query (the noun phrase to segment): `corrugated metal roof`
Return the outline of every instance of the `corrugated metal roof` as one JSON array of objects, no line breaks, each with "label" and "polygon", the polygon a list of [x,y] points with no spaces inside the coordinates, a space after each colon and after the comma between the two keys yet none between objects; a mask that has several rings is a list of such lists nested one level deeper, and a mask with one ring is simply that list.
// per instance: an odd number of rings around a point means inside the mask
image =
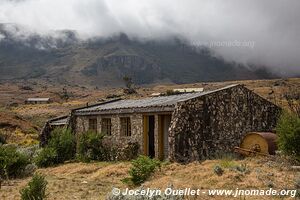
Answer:
[{"label": "corrugated metal roof", "polygon": [[49,98],[29,98],[25,101],[48,101],[51,99]]},{"label": "corrugated metal roof", "polygon": [[63,118],[55,120],[55,119],[50,121],[49,124],[52,126],[66,125],[68,123],[69,119],[69,117],[67,116],[64,118]]},{"label": "corrugated metal roof", "polygon": [[93,112],[110,110],[121,109],[135,108],[156,107],[160,107],[175,106],[179,102],[185,101],[191,99],[211,93],[215,92],[232,87],[237,86],[237,84],[233,85],[231,85],[215,90],[203,92],[199,92],[184,94],[174,95],[168,96],[152,97],[143,99],[131,100],[121,100],[113,102],[100,105],[96,105],[91,107],[79,109],[75,111],[77,112]]}]

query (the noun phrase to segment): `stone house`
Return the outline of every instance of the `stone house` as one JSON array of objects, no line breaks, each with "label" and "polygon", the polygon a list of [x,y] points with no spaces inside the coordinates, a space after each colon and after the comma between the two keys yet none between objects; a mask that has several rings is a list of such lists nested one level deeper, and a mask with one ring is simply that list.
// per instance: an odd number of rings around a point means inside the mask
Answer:
[{"label": "stone house", "polygon": [[87,131],[90,130],[105,134],[105,141],[109,145],[121,147],[131,142],[137,142],[140,147],[139,153],[161,159],[169,159],[172,161],[187,162],[204,159],[215,155],[220,152],[232,152],[234,147],[239,145],[240,141],[247,132],[254,131],[272,131],[276,124],[277,118],[280,113],[281,109],[274,104],[256,94],[242,85],[237,84],[215,90],[167,96],[154,97],[135,100],[125,100],[119,99],[73,110],[71,113],[71,118],[72,128],[75,134],[82,134]]}]

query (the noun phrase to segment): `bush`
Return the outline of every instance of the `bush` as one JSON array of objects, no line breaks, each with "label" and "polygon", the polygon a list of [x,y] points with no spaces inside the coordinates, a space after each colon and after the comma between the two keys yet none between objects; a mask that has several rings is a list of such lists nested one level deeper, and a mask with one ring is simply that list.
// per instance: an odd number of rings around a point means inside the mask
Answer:
[{"label": "bush", "polygon": [[295,115],[296,114],[287,113],[283,113],[280,118],[277,125],[276,130],[278,134],[279,138],[278,139],[278,143],[280,150],[281,150],[288,155],[295,156],[299,161],[300,159],[300,118]]},{"label": "bush", "polygon": [[250,169],[248,167],[246,163],[243,163],[243,164],[236,166],[235,165],[235,170],[244,174],[246,174],[250,173]]},{"label": "bush", "polygon": [[64,162],[64,161],[73,159],[75,157],[76,147],[76,142],[74,134],[73,135],[70,129],[62,128],[56,128],[52,133],[51,137],[47,146],[56,150],[57,156],[57,162],[60,163]]},{"label": "bush", "polygon": [[27,156],[30,160],[31,162],[34,158],[35,157],[36,157],[40,149],[38,144],[36,145],[34,145],[26,147],[18,147],[17,151]]},{"label": "bush", "polygon": [[132,177],[123,180],[123,181],[128,183],[131,182],[135,185],[139,185],[147,180],[156,169],[161,165],[160,161],[153,159],[150,158],[146,156],[139,156],[139,157],[131,162],[132,166],[129,171],[129,175]]},{"label": "bush", "polygon": [[47,167],[52,166],[58,163],[58,158],[57,153],[55,149],[50,147],[46,147],[41,150],[41,151],[35,159],[35,164],[39,167]]},{"label": "bush", "polygon": [[35,174],[32,178],[31,180],[26,187],[21,190],[20,189],[21,199],[24,200],[42,200],[46,198],[46,193],[47,181],[46,181],[44,176],[37,174]]},{"label": "bush", "polygon": [[21,153],[16,150],[16,147],[10,146],[4,146],[0,145],[0,176],[2,177],[11,178],[11,177],[15,178],[21,176],[26,166],[30,163],[28,157]]},{"label": "bush", "polygon": [[224,172],[224,170],[218,165],[216,165],[213,170],[215,174],[219,175],[217,176],[222,176]]},{"label": "bush", "polygon": [[103,155],[106,155],[105,151],[103,147],[103,143],[102,142],[104,135],[93,132],[88,132],[80,135],[79,137],[77,149],[77,158],[82,161],[84,162],[88,162],[92,160],[97,160],[101,161],[105,160],[105,156]]}]

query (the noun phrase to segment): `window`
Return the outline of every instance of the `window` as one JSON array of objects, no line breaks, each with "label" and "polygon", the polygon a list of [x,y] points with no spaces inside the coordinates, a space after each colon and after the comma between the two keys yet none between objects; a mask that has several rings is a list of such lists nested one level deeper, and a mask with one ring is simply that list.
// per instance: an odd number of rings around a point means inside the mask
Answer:
[{"label": "window", "polygon": [[109,118],[102,118],[102,122],[101,129],[103,130],[101,130],[103,134],[110,135],[111,135],[111,125],[112,127],[111,123],[111,119]]},{"label": "window", "polygon": [[89,119],[89,131],[97,132],[97,119],[96,118],[93,118]]},{"label": "window", "polygon": [[130,117],[122,117],[121,119],[120,117],[121,127],[121,135],[124,136],[131,136],[131,126]]}]

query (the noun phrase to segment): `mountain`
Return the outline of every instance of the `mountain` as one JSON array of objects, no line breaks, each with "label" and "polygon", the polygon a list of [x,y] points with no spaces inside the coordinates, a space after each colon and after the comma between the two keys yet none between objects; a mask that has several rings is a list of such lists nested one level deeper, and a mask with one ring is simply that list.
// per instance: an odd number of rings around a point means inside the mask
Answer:
[{"label": "mountain", "polygon": [[[104,39],[96,38],[83,41],[77,38],[76,32],[70,31],[65,31],[55,32],[55,34],[43,36],[33,33],[26,35],[22,30],[12,25],[1,24],[0,27],[0,80],[5,81],[34,79],[63,84],[103,86],[117,86],[122,85],[122,76],[131,76],[136,84],[144,84],[164,82],[177,83],[187,83],[205,81],[215,81],[249,79],[272,78],[275,76],[263,68],[251,68],[233,63],[229,63],[219,58],[213,56],[208,49],[192,47],[179,38],[171,38],[167,40],[155,41],[143,41],[134,39],[130,39],[124,34]],[[9,30],[6,26],[11,26]]]}]

